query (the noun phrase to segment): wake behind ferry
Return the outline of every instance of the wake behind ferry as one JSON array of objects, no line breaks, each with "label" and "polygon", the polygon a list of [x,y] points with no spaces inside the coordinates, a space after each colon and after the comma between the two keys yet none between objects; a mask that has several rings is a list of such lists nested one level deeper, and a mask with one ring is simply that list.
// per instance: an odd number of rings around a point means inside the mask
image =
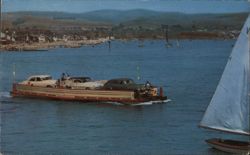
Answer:
[{"label": "wake behind ferry", "polygon": [[124,104],[136,104],[145,102],[162,103],[168,98],[163,94],[163,90],[161,87],[159,90],[148,81],[144,84],[136,84],[132,79],[126,78],[120,78],[108,80],[93,80],[89,77],[72,77],[68,75],[63,73],[61,78],[57,80],[52,79],[51,75],[35,75],[31,76],[26,80],[18,83],[14,83],[11,93],[12,97],[22,97],[43,98],[59,100],[79,101],[86,102],[116,102]]}]

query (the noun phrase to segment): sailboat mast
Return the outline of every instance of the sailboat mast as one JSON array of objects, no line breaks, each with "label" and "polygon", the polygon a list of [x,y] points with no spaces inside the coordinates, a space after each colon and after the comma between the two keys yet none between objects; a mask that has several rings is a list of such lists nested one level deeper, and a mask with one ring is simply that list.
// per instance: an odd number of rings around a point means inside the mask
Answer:
[{"label": "sailboat mast", "polygon": [[[248,106],[247,108],[249,112],[250,110],[250,34],[249,29],[250,31],[250,25],[248,25],[247,28],[247,33],[246,31],[248,38],[248,46],[249,44],[248,51],[248,62],[249,60],[248,67],[248,72],[247,77],[248,75],[247,80],[247,91],[248,89],[247,96]],[[248,122],[250,122],[250,111],[248,114]]]},{"label": "sailboat mast", "polygon": [[165,29],[166,33],[165,31],[166,34],[165,35],[167,44],[169,42],[168,29],[168,25],[166,25],[166,31]]},{"label": "sailboat mast", "polygon": [[2,1],[3,0],[0,0],[0,40],[2,36],[2,3],[3,5]]}]

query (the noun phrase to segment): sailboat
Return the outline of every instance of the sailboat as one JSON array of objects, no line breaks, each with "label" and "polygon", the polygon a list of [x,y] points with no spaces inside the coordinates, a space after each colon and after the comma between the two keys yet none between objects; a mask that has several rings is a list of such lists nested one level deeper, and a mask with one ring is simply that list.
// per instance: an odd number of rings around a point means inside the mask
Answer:
[{"label": "sailboat", "polygon": [[179,47],[180,46],[179,41],[177,38],[176,42],[176,46]]},{"label": "sailboat", "polygon": [[250,154],[250,137],[249,123],[250,119],[249,110],[250,83],[249,62],[250,61],[249,54],[250,50],[249,46],[250,42],[250,15],[249,15],[244,25],[233,49],[225,68],[219,83],[211,101],[207,108],[205,113],[200,123],[200,127],[221,131],[230,133],[235,134],[239,134],[248,136],[249,141],[227,140],[216,138],[206,140],[207,143],[214,148],[222,151],[231,153]]}]

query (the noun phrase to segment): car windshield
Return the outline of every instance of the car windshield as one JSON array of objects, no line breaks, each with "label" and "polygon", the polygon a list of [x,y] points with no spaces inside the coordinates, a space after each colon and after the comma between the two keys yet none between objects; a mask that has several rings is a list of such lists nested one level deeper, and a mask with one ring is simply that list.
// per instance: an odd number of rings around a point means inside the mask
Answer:
[{"label": "car windshield", "polygon": [[36,78],[33,77],[32,79],[31,77],[29,81],[36,81]]},{"label": "car windshield", "polygon": [[51,80],[52,78],[53,77],[50,76],[42,78],[42,80]]},{"label": "car windshield", "polygon": [[84,83],[84,81],[80,79],[74,79],[73,82],[76,83]]},{"label": "car windshield", "polygon": [[134,84],[133,80],[127,79],[129,80],[124,80],[120,81],[120,84]]},{"label": "car windshield", "polygon": [[70,78],[74,81],[82,82],[82,83],[91,81],[91,79],[87,77],[80,77],[76,78]]},{"label": "car windshield", "polygon": [[83,81],[86,82],[90,82],[92,80],[89,78],[83,78]]},{"label": "car windshield", "polygon": [[134,84],[134,81],[132,80],[127,80],[126,83],[129,84]]}]

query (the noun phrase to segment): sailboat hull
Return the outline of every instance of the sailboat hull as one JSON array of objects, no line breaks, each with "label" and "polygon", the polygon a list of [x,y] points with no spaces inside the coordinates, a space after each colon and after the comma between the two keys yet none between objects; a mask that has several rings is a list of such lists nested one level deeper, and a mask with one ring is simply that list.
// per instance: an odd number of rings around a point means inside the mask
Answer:
[{"label": "sailboat hull", "polygon": [[218,150],[225,152],[239,154],[250,154],[250,142],[246,142],[231,140],[226,140],[214,138],[213,139],[209,139],[205,141],[212,147]]}]

